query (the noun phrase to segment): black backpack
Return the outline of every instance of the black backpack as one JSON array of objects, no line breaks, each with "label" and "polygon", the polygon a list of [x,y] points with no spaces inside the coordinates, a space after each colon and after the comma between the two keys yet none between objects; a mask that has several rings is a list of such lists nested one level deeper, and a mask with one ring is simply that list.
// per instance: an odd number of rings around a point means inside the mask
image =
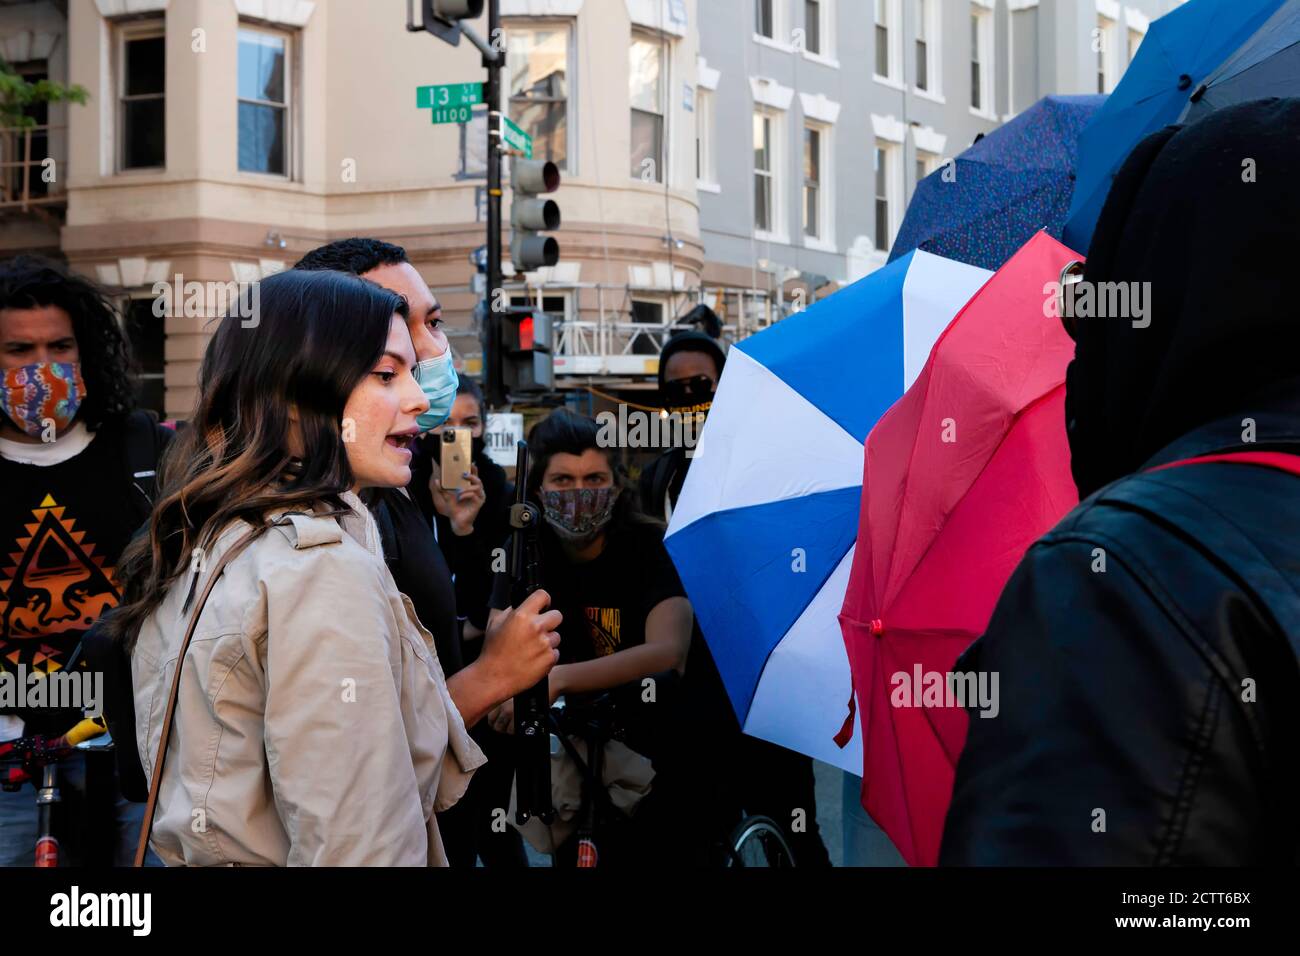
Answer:
[{"label": "black backpack", "polygon": [[[129,657],[122,645],[104,632],[104,620],[114,612],[109,611],[87,631],[82,640],[83,653],[90,668],[104,674],[103,714],[114,743],[114,754],[120,791],[129,801],[147,802],[148,785],[137,748],[133,689]],[[129,505],[139,525],[136,535],[145,533],[156,495],[158,466],[163,451],[171,439],[152,411],[135,411],[125,420],[123,428],[124,461],[129,492]]]}]

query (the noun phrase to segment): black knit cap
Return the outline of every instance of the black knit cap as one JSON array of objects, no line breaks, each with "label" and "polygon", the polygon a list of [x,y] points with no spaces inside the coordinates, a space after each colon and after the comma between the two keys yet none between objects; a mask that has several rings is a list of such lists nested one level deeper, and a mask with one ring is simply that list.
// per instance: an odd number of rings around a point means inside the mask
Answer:
[{"label": "black knit cap", "polygon": [[658,372],[658,381],[661,391],[665,385],[665,369],[671,356],[680,352],[699,352],[709,355],[714,361],[720,377],[725,361],[725,353],[717,341],[704,333],[692,330],[678,333],[671,338],[661,351]]}]

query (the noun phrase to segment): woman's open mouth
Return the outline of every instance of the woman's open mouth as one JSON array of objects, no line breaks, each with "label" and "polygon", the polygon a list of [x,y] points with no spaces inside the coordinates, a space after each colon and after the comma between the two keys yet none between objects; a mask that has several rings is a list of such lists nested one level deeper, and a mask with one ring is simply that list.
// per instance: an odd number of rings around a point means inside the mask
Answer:
[{"label": "woman's open mouth", "polygon": [[412,444],[416,434],[415,432],[404,432],[406,433],[392,434],[388,435],[385,440],[388,445],[406,453],[408,457],[412,455]]}]

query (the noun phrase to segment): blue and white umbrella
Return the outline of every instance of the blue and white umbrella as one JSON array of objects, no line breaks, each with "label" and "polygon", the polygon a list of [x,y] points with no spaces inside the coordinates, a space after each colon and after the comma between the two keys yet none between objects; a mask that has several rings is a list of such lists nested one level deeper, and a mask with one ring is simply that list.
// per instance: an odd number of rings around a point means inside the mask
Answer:
[{"label": "blue and white umbrella", "polygon": [[844,722],[851,693],[850,669],[838,621],[856,545],[866,435],[920,372],[937,337],[993,273],[918,250],[732,348],[665,540],[744,731],[860,775],[862,766],[860,729],[843,751],[832,740]]}]

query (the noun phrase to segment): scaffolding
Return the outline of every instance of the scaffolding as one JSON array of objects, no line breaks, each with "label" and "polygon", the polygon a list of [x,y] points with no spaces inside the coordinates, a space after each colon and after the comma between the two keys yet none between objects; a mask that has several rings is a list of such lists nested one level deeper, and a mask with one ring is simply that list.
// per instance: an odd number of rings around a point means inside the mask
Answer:
[{"label": "scaffolding", "polygon": [[[706,286],[683,290],[594,283],[515,284],[504,287],[507,295],[526,298],[540,309],[547,298],[563,296],[568,304],[565,315],[555,315],[553,351],[557,386],[574,387],[591,382],[652,379],[658,372],[658,355],[671,336],[688,327],[679,320],[699,303],[709,305],[722,321],[722,341],[735,343],[775,323],[791,312],[790,304],[762,289]],[[447,332],[470,375],[481,371],[480,329],[473,327]],[[630,302],[640,297],[654,297],[664,305],[662,322],[630,321]],[[585,292],[588,303],[594,292],[595,308],[584,307],[578,302]]]}]

